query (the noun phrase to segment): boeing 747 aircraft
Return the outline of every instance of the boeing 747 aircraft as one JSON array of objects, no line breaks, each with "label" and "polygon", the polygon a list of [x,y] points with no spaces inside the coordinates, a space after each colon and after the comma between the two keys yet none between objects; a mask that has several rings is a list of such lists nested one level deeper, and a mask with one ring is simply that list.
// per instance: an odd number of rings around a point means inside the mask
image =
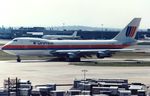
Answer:
[{"label": "boeing 747 aircraft", "polygon": [[55,56],[64,58],[68,61],[80,61],[80,58],[89,55],[96,55],[98,58],[111,57],[113,52],[129,50],[130,49],[122,49],[137,43],[135,39],[134,39],[138,28],[141,20],[141,18],[134,18],[119,34],[112,39],[110,40],[51,40],[36,38],[16,38],[6,44],[2,47],[2,50],[7,53],[17,56],[17,62],[21,62],[21,60],[20,56],[25,56],[23,55],[30,56]]},{"label": "boeing 747 aircraft", "polygon": [[71,35],[45,35],[41,38],[46,39],[53,40],[57,40],[70,39],[79,39],[80,37],[81,36],[77,36],[77,31],[76,31]]}]

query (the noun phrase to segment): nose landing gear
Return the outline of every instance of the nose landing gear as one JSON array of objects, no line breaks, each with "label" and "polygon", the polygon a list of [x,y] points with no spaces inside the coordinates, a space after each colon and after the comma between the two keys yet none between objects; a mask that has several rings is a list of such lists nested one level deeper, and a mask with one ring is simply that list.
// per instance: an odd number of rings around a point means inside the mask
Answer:
[{"label": "nose landing gear", "polygon": [[21,60],[20,56],[17,56],[17,62],[21,62]]}]

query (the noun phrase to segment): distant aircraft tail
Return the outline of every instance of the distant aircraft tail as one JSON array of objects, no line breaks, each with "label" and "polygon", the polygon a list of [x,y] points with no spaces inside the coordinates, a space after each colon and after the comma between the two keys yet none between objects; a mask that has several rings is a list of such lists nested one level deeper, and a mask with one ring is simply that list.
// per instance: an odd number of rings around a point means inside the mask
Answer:
[{"label": "distant aircraft tail", "polygon": [[74,37],[78,36],[77,35],[77,31],[76,31],[71,35]]},{"label": "distant aircraft tail", "polygon": [[141,20],[141,18],[135,18],[121,31],[116,37],[112,38],[119,41],[119,42],[126,43],[132,43],[132,41],[135,41],[135,38],[137,31],[138,28]]},{"label": "distant aircraft tail", "polygon": [[147,37],[148,36],[144,35],[144,39],[147,39]]},{"label": "distant aircraft tail", "polygon": [[145,39],[150,39],[150,37],[147,37],[145,33],[144,38]]}]

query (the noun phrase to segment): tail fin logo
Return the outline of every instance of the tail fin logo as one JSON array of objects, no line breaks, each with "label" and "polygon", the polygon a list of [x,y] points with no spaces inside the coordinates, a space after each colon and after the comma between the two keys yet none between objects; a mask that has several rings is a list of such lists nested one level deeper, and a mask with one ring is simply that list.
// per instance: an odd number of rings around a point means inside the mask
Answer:
[{"label": "tail fin logo", "polygon": [[126,36],[129,37],[133,37],[136,31],[137,27],[135,26],[129,26],[127,27]]}]

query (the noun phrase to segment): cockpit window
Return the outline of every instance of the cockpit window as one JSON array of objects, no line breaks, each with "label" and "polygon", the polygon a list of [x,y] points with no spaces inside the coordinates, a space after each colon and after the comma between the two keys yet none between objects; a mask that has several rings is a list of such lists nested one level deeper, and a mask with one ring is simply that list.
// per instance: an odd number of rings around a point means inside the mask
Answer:
[{"label": "cockpit window", "polygon": [[36,43],[37,42],[33,42],[34,46]]},{"label": "cockpit window", "polygon": [[19,40],[15,39],[16,40],[12,40],[16,42]]}]

